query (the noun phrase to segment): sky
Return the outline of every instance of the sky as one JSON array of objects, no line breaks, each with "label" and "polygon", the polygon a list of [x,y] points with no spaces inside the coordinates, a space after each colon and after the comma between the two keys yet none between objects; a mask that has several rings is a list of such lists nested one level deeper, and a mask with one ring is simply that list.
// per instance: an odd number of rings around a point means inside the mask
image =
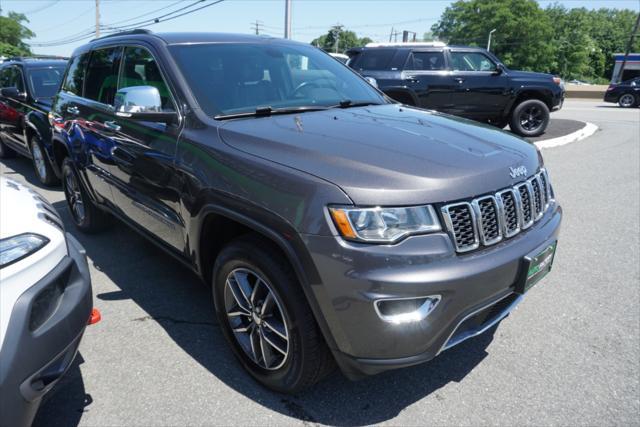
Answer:
[{"label": "sky", "polygon": [[[329,27],[338,23],[357,33],[359,37],[367,36],[376,41],[388,41],[391,29],[415,31],[420,38],[439,18],[444,10],[453,1],[433,0],[292,0],[292,39],[307,42],[327,32]],[[30,22],[26,25],[37,34],[30,42],[35,53],[69,56],[75,48],[93,37],[67,44],[57,44],[75,35],[84,35],[95,30],[95,0],[0,0],[0,6],[3,15],[13,11],[25,14]],[[259,21],[261,33],[283,37],[285,0],[225,0],[200,11],[166,22],[147,27],[155,32],[186,31],[254,33],[255,20]],[[122,26],[154,18],[196,2],[196,0],[100,0],[100,23],[107,26]],[[640,11],[640,0],[559,0],[556,2],[568,8],[583,7],[594,9],[605,7]],[[557,1],[539,0],[542,8]],[[35,43],[55,43],[55,46],[39,47]],[[208,0],[193,8],[208,4],[214,0]]]}]

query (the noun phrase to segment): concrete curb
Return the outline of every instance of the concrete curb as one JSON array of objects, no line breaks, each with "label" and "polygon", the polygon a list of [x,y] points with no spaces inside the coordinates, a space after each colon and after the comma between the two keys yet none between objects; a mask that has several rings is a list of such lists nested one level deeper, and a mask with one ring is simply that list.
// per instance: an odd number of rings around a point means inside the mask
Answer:
[{"label": "concrete curb", "polygon": [[546,140],[538,141],[534,143],[539,149],[546,148],[557,147],[582,140],[594,134],[598,130],[598,126],[592,123],[585,122],[585,126],[582,128],[574,132],[564,136],[559,137]]}]

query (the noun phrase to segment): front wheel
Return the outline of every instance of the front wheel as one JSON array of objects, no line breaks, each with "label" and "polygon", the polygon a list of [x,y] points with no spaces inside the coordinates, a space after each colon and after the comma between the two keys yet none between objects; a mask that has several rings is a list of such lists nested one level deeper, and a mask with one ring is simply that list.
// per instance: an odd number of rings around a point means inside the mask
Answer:
[{"label": "front wheel", "polygon": [[43,144],[39,137],[34,134],[30,139],[30,146],[32,157],[32,162],[36,175],[42,184],[46,186],[51,186],[59,183],[59,180],[55,174],[51,165],[45,153]]},{"label": "front wheel", "polygon": [[237,239],[224,248],[215,262],[212,287],[216,313],[224,335],[243,366],[258,382],[275,391],[287,393],[295,393],[314,384],[332,370],[333,359],[323,339],[296,277],[271,244],[259,238],[250,236]]},{"label": "front wheel", "polygon": [[628,93],[620,96],[618,100],[618,105],[623,108],[631,108],[635,106],[636,106],[637,102],[636,97],[632,94]]},{"label": "front wheel", "polygon": [[109,217],[95,205],[81,183],[77,172],[71,159],[67,157],[64,159],[62,171],[62,184],[70,214],[76,227],[82,231],[88,233],[92,233],[100,231],[106,227],[109,223]]},{"label": "front wheel", "polygon": [[513,110],[510,122],[510,127],[513,132],[519,135],[527,137],[535,137],[541,135],[546,129],[548,125],[550,117],[549,109],[545,103],[537,99],[529,99],[521,102]]}]

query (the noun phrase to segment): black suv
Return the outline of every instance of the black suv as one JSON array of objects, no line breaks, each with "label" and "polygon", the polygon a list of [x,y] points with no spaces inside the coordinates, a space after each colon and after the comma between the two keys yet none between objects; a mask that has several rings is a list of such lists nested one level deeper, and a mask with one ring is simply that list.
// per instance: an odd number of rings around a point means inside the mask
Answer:
[{"label": "black suv", "polygon": [[334,362],[351,378],[422,362],[500,322],[551,267],[562,216],[537,147],[507,133],[460,118],[397,104],[366,82],[360,75],[312,46],[287,40],[239,35],[183,33],[154,34],[141,30],[98,39],[75,50],[52,110],[54,152],[63,172],[63,187],[72,218],[79,229],[90,232],[103,228],[108,214],[120,218],[196,271],[211,288],[220,328],[243,365],[262,385],[290,393],[312,384],[331,370]]},{"label": "black suv", "polygon": [[363,75],[375,79],[379,88],[388,95],[405,104],[443,112],[493,124],[501,128],[509,124],[512,131],[522,136],[533,137],[543,134],[549,122],[549,112],[561,108],[564,97],[564,89],[560,78],[547,74],[510,70],[495,56],[481,48],[446,46],[440,43],[418,43],[415,44],[391,45],[350,49],[347,53],[350,57],[348,64]]},{"label": "black suv", "polygon": [[16,152],[32,159],[37,178],[45,185],[52,185],[59,182],[60,171],[56,167],[50,142],[50,124],[47,116],[49,112],[53,96],[58,92],[61,81],[68,59],[57,57],[16,57],[0,64],[0,158],[13,156]]}]

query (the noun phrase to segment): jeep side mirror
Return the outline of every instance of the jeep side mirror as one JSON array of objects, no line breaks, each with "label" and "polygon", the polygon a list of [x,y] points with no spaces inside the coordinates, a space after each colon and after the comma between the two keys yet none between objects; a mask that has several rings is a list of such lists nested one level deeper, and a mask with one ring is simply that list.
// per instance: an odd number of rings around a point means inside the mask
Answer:
[{"label": "jeep side mirror", "polygon": [[503,73],[504,71],[504,66],[503,68],[502,64],[497,64],[496,68],[493,72],[493,75],[499,75]]},{"label": "jeep side mirror", "polygon": [[162,110],[162,101],[158,88],[151,86],[133,86],[119,89],[115,95],[114,106],[116,116],[129,118],[137,120],[171,123],[178,118],[176,112],[166,112]]},{"label": "jeep side mirror", "polygon": [[5,87],[1,89],[0,90],[0,94],[2,97],[15,99],[24,101],[27,98],[26,93],[21,92],[15,87]]}]

